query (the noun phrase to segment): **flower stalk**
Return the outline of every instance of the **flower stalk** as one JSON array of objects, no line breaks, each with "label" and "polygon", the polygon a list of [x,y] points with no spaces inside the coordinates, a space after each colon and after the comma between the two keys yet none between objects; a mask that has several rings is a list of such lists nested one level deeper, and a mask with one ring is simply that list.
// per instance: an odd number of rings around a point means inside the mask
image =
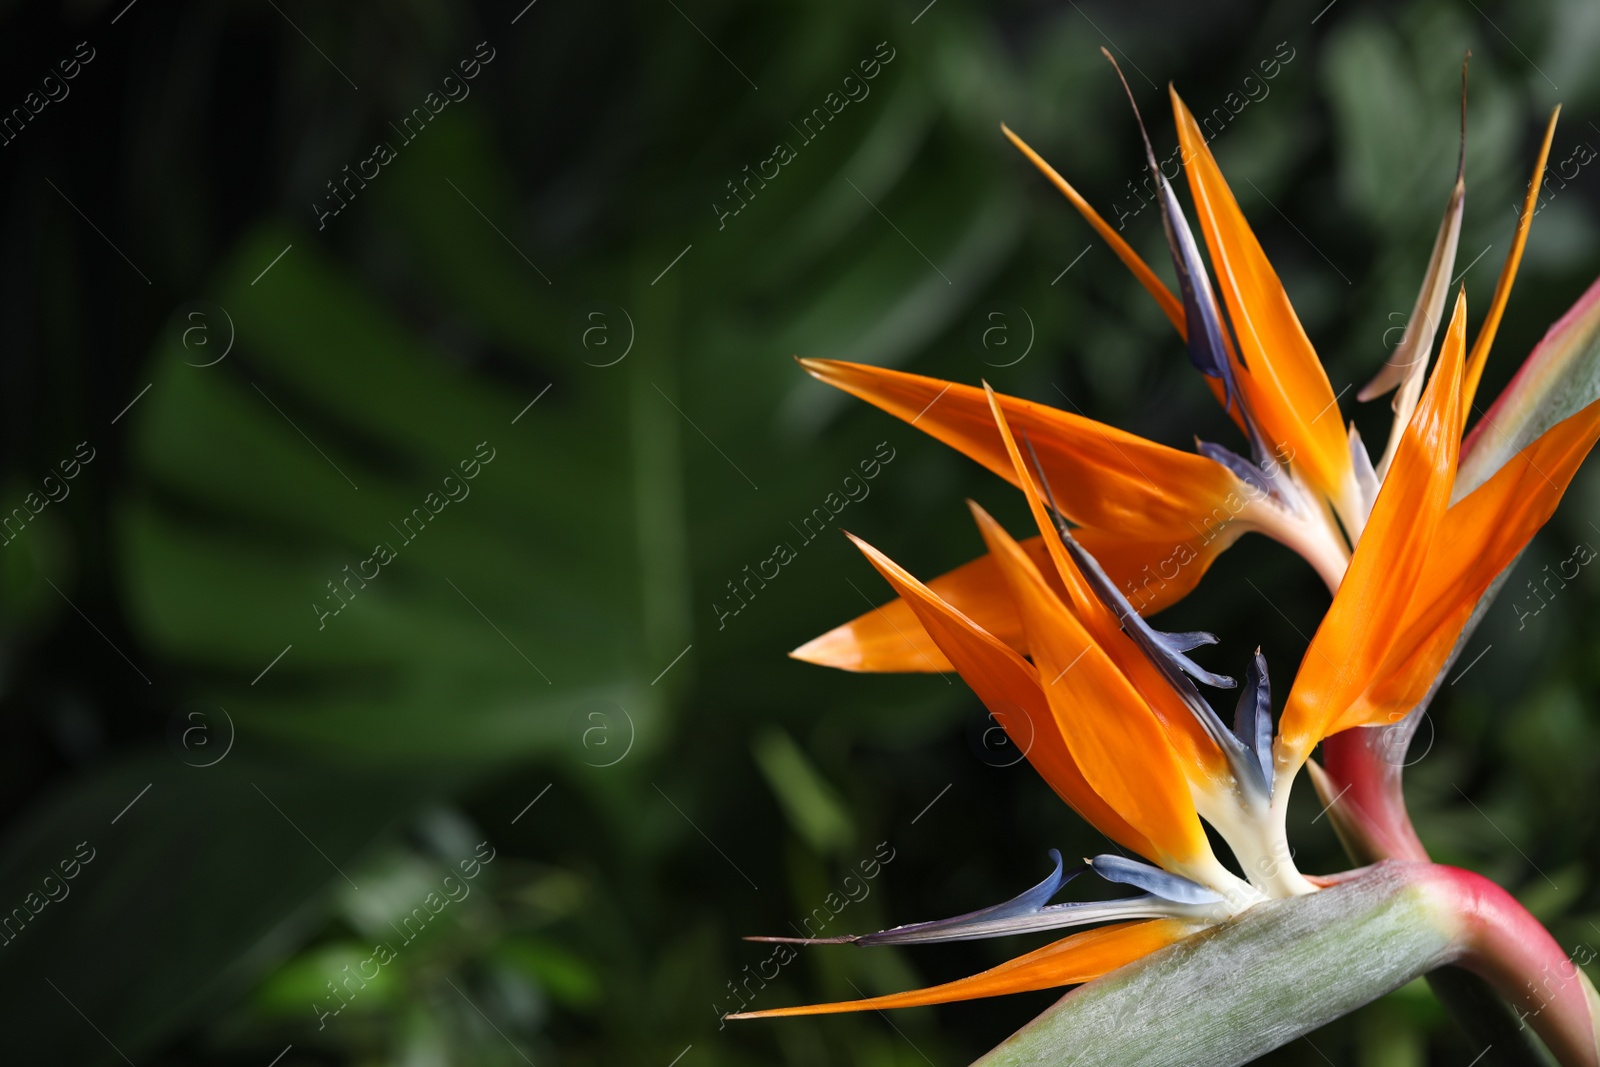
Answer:
[{"label": "flower stalk", "polygon": [[[1366,400],[1394,391],[1394,425],[1377,467],[1354,428],[1324,417],[1339,401],[1294,310],[1188,108],[1170,93],[1191,201],[1217,283],[1140,122],[1181,300],[1057,173],[1008,129],[1004,133],[1055,183],[1159,303],[1215,397],[1243,434],[1249,457],[1201,440],[1186,454],[1067,412],[990,390],[857,364],[802,359],[813,376],[868,401],[965,453],[1024,492],[1038,535],[1019,542],[975,503],[971,506],[988,554],[924,584],[878,549],[852,537],[898,598],[796,649],[797,659],[855,671],[956,671],[983,701],[1061,798],[1125,851],[1079,867],[1144,894],[1100,903],[1050,904],[1068,875],[1062,868],[1015,899],[955,917],[842,938],[860,946],[960,939],[1095,925],[981,973],[928,988],[846,1002],[762,1010],[755,1017],[920,1006],[1087,982],[984,1063],[1060,1062],[1241,1063],[1425,973],[1441,971],[1437,989],[1472,1031],[1492,1015],[1500,1026],[1484,1045],[1532,1047],[1509,1030],[1535,1031],[1567,1067],[1600,1067],[1599,999],[1576,962],[1505,892],[1478,876],[1431,864],[1405,809],[1400,773],[1417,724],[1505,576],[1556,505],[1600,432],[1600,282],[1560,321],[1466,438],[1478,384],[1519,264],[1533,205],[1524,210],[1487,314],[1469,350],[1464,291],[1444,316],[1464,206],[1465,81],[1458,175],[1404,342],[1361,395]],[[1243,687],[1188,654],[1217,640],[1206,632],[1162,632],[1145,619],[1190,593],[1214,559],[1247,532],[1263,533],[1302,554],[1334,594],[1274,724],[1272,690],[1258,649]],[[1373,866],[1330,878],[1305,878],[1295,869],[1285,830],[1289,793],[1305,767],[1351,856]],[[1230,727],[1198,687],[1241,690]],[[1233,850],[1244,879],[1218,861],[1203,822]],[[1552,113],[1530,188],[1537,189],[1555,125]]]},{"label": "flower stalk", "polygon": [[[1243,1063],[1309,1032],[1436,968],[1457,964],[1487,979],[1500,995],[1518,1005],[1520,1016],[1569,1067],[1600,1066],[1599,1007],[1589,980],[1540,925],[1497,886],[1469,872],[1428,864],[1386,861],[1311,895],[1264,902],[1236,919],[1164,948],[1071,992],[977,1063],[979,1067],[1074,1067],[1136,1063],[1149,1067]],[[1526,988],[1529,973],[1544,976],[1535,989]],[[1140,1007],[1160,1003],[1159,1013]]]}]

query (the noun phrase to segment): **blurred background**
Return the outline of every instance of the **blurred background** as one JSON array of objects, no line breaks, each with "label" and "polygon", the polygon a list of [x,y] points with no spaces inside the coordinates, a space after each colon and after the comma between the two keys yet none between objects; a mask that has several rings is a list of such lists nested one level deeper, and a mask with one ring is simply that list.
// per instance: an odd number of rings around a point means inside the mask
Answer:
[{"label": "blurred background", "polygon": [[[1032,944],[985,942],[915,949],[812,948],[784,966],[741,937],[828,919],[830,935],[949,915],[1008,898],[1047,872],[1046,850],[1100,851],[955,679],[846,676],[786,660],[785,651],[888,597],[883,584],[836,529],[808,538],[799,525],[868,460],[879,472],[833,519],[929,577],[981,552],[963,497],[1026,529],[1015,491],[917,431],[806,378],[793,355],[854,359],[976,383],[1086,413],[1172,444],[1236,439],[1156,309],[1064,201],[999,136],[1001,120],[1034,143],[1164,272],[1161,224],[1132,188],[1144,175],[1135,128],[1100,46],[1119,54],[1161,154],[1173,146],[1166,82],[1212,122],[1213,146],[1340,389],[1364,382],[1400,338],[1456,168],[1459,59],[1472,49],[1462,276],[1472,309],[1487,306],[1548,109],[1563,102],[1545,201],[1487,380],[1488,396],[1599,272],[1600,8],[1586,0],[1224,3],[1108,2],[379,2],[74,0],[0,4],[0,496],[7,522],[0,563],[0,1024],[12,1062],[91,1064],[960,1065],[1052,1002],[1052,992],[891,1014],[722,1025],[721,1012],[891,991],[976,972]],[[1523,560],[1419,732],[1406,778],[1417,826],[1436,858],[1480,870],[1512,889],[1569,947],[1600,946],[1596,573],[1536,601],[1526,584],[1600,539],[1600,476],[1589,470]],[[1247,539],[1166,619],[1223,635],[1207,663],[1233,672],[1260,643],[1283,690],[1327,601],[1312,571],[1274,543]],[[1379,1065],[1464,1064],[1476,1054],[1419,982],[1263,1061]],[[1308,785],[1299,785],[1291,830],[1304,871],[1346,866]],[[775,580],[742,584],[784,542],[793,550]],[[1370,442],[1383,441],[1387,404],[1355,413]]]}]

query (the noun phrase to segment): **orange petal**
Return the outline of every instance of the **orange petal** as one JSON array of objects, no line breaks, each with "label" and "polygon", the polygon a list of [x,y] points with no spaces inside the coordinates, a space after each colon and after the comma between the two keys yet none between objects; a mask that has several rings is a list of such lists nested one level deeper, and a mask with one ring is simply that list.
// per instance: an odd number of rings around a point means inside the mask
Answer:
[{"label": "orange petal", "polygon": [[[1071,610],[1097,645],[1130,683],[1162,724],[1182,766],[1195,772],[1191,777],[1226,781],[1228,776],[1224,756],[1158,668],[1123,630],[1119,616],[1101,600],[1063,544],[1035,481],[1035,475],[1017,445],[996,394],[988,390],[991,409],[1035,521]],[[1040,571],[1049,574],[1049,569],[1035,561]]]},{"label": "orange petal", "polygon": [[1075,934],[976,975],[928,988],[860,1000],[729,1014],[728,1019],[745,1019],[824,1014],[930,1005],[1059,987],[1090,981],[1191,935],[1203,927],[1173,918],[1118,924]]},{"label": "orange petal", "polygon": [[1194,118],[1174,91],[1172,97],[1189,185],[1217,278],[1240,345],[1239,388],[1269,450],[1292,449],[1292,465],[1341,509],[1345,509],[1354,482],[1349,447],[1326,374],[1290,303],[1289,298],[1226,183]]},{"label": "orange petal", "polygon": [[1080,214],[1123,262],[1155,300],[1181,336],[1187,341],[1186,318],[1182,303],[1132,248],[1087,202],[1057,171],[1003,123],[1001,129],[1005,135],[1068,199]]},{"label": "orange petal", "polygon": [[[1115,841],[1146,856],[1154,856],[1152,845],[1090,787],[1066,746],[1032,665],[879,551],[852,535],[851,540],[895,589],[909,609],[1018,747],[1062,799],[1087,821]],[[997,570],[994,577],[1004,594],[1003,579]]]},{"label": "orange petal", "polygon": [[[1074,535],[1096,559],[1141,615],[1151,615],[1188,596],[1219,554],[1243,534],[1244,525],[1212,519],[1205,524],[1206,534],[1186,541],[1133,541],[1118,532],[1081,528]],[[953,668],[921,626],[908,604],[897,598],[818,637],[789,653],[791,657],[818,665],[859,672],[946,672]],[[1027,645],[1020,618],[993,558],[985,555],[926,583],[934,592],[1017,652],[1027,655]],[[1043,539],[1036,537],[1019,542],[1049,580],[1055,577]]]},{"label": "orange petal", "polygon": [[1343,580],[1302,661],[1280,723],[1280,774],[1286,758],[1297,771],[1321,738],[1356,724],[1358,697],[1379,677],[1379,670],[1403,624],[1404,615],[1426,567],[1449,501],[1459,450],[1460,386],[1465,344],[1465,294],[1459,296],[1441,351],[1426,391],[1406,430]]},{"label": "orange petal", "polygon": [[[820,636],[790,653],[791,657],[819,665],[860,672],[947,672],[953,666],[926,631],[909,603],[898,598]],[[985,555],[926,583],[940,599],[1017,652],[1026,656],[1027,644],[1021,621],[1002,575],[992,558]],[[1025,551],[1039,564],[1049,559],[1042,539],[1034,538],[1021,542]]]},{"label": "orange petal", "polygon": [[1481,326],[1466,366],[1463,383],[1463,420],[1471,410],[1476,391],[1518,270],[1532,220],[1536,212],[1543,176],[1561,107],[1557,105],[1551,113],[1510,249],[1505,260],[1490,307]]},{"label": "orange petal", "polygon": [[[1188,342],[1186,314],[1182,303],[1139,255],[1056,170],[1006,126],[1002,124],[1004,134],[1066,197],[1157,302],[1182,339]],[[1242,416],[1236,406],[1228,406],[1225,387],[1221,379],[1206,376],[1207,384],[1216,399],[1244,430]]]},{"label": "orange petal", "polygon": [[[1031,438],[1065,515],[1076,525],[1111,531],[1126,539],[1178,546],[1213,538],[1238,515],[1240,508],[1227,506],[1230,497],[1243,502],[1251,491],[1227,468],[1200,455],[1176,450],[1097,422],[1038,403],[1002,395],[999,402],[1014,430]],[[913,374],[836,361],[806,359],[799,361],[812,375],[909,422],[1015,484],[1016,476],[983,390]]]},{"label": "orange petal", "polygon": [[[1184,598],[1193,590],[1218,556],[1247,531],[1243,523],[1219,521],[1214,514],[1202,521],[1202,535],[1185,540],[1142,541],[1130,538],[1118,531],[1084,527],[1074,531],[1075,538],[1100,564],[1140,615],[1149,616]],[[1221,510],[1225,513],[1230,509],[1225,505]]]},{"label": "orange petal", "polygon": [[1495,577],[1511,563],[1553,513],[1575,473],[1600,435],[1600,400],[1554,426],[1505,465],[1493,478],[1447,510],[1397,638],[1372,688],[1344,717],[1367,725],[1388,724],[1409,712],[1426,694],[1455,645],[1464,624]]},{"label": "orange petal", "polygon": [[1092,789],[1152,843],[1155,863],[1176,872],[1202,871],[1206,879],[1217,862],[1197,816],[1186,776],[1162,726],[1127,679],[1052,590],[1020,546],[982,509],[972,504],[974,515],[1018,602],[1037,674],[1068,748]]},{"label": "orange petal", "polygon": [[1528,442],[1532,433],[1542,433],[1556,418],[1574,414],[1577,408],[1569,406],[1582,394],[1572,384],[1589,376],[1588,358],[1600,337],[1600,279],[1596,280],[1549,329],[1523,360],[1516,373],[1463,440],[1457,490],[1458,497],[1488,480],[1520,445]]}]

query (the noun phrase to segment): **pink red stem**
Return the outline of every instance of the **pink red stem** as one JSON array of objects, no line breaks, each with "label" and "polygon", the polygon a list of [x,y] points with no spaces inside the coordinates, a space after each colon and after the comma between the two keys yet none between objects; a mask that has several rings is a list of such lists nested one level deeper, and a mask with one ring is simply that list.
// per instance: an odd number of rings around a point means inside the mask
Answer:
[{"label": "pink red stem", "polygon": [[1462,924],[1459,965],[1483,978],[1515,1008],[1523,1024],[1533,1029],[1564,1067],[1600,1067],[1600,999],[1580,968],[1578,960],[1564,951],[1546,929],[1501,887],[1473,872],[1430,864],[1427,879],[1442,893],[1451,911]]},{"label": "pink red stem", "polygon": [[1432,864],[1410,821],[1401,790],[1402,752],[1392,751],[1387,730],[1364,728],[1345,731],[1323,741],[1324,768],[1337,802],[1349,845],[1362,863],[1393,859],[1428,865],[1429,879],[1443,888],[1451,910],[1464,925],[1459,965],[1484,979],[1515,1008],[1522,1025],[1531,1027],[1566,1067],[1600,1067],[1600,1006],[1592,986],[1578,967],[1592,960],[1569,956],[1542,925],[1502,888],[1475,873]]},{"label": "pink red stem", "polygon": [[1372,863],[1385,858],[1429,863],[1429,856],[1413,828],[1403,797],[1401,778],[1405,753],[1392,744],[1393,734],[1386,728],[1355,728],[1330,736],[1322,741],[1323,767],[1333,782],[1339,806],[1349,813],[1349,822],[1365,838],[1358,846],[1369,854],[1356,856],[1357,862]]}]

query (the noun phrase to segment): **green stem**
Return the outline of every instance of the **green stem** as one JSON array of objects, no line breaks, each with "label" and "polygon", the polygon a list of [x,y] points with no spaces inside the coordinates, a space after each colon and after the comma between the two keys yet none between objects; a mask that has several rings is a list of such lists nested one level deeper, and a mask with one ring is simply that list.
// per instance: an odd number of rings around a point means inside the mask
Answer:
[{"label": "green stem", "polygon": [[1412,865],[1386,863],[1317,893],[1261,903],[1237,919],[1190,937],[1074,990],[978,1062],[977,1067],[1124,1067],[1210,1067],[1247,1062],[1344,1015],[1452,959],[1459,928],[1410,870]]},{"label": "green stem", "polygon": [[[1084,1067],[1138,1063],[1143,1067],[1214,1067],[1244,1063],[1332,1021],[1426,973],[1456,964],[1472,970],[1519,1009],[1519,1020],[1535,1030],[1566,1067],[1600,1067],[1595,991],[1545,930],[1500,888],[1472,873],[1430,864],[1386,861],[1310,895],[1272,901],[1077,988],[978,1062],[980,1067]],[[1545,976],[1534,988],[1525,983],[1526,975]]]}]

